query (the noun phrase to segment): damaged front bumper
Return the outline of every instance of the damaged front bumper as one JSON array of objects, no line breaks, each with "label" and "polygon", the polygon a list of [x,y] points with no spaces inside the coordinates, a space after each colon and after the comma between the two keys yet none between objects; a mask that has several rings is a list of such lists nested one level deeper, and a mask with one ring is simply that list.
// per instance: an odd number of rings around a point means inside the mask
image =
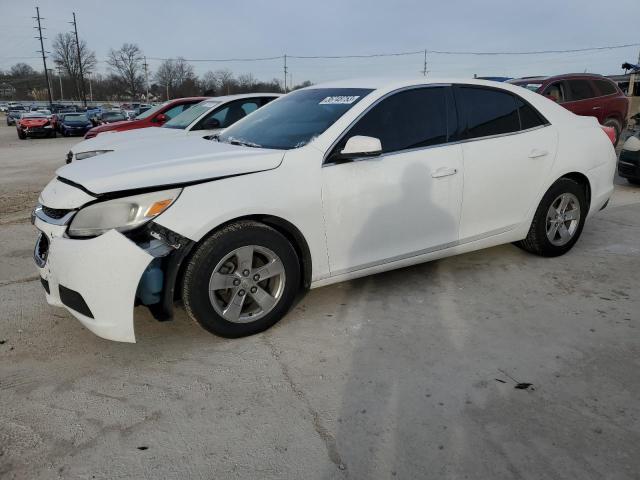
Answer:
[{"label": "damaged front bumper", "polygon": [[46,293],[47,302],[54,306],[64,307],[92,332],[105,339],[126,342],[135,342],[133,307],[137,304],[146,304],[158,319],[164,320],[171,317],[175,282],[180,265],[191,245],[189,241],[159,226],[147,225],[130,235],[111,230],[97,237],[86,239],[74,239],[66,236],[66,225],[52,223],[36,209],[32,218],[39,234],[34,253],[34,259]]}]

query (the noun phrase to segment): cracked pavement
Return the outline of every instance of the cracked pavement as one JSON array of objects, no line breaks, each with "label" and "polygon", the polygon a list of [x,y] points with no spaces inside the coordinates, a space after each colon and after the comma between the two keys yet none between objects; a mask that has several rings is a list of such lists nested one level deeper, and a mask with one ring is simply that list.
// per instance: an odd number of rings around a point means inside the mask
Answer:
[{"label": "cracked pavement", "polygon": [[[565,257],[550,259],[536,258],[508,245],[314,290],[306,295],[283,321],[262,335],[231,341],[210,335],[188,319],[180,307],[173,322],[157,323],[144,308],[136,308],[137,345],[105,341],[86,331],[67,311],[47,306],[30,257],[36,233],[27,218],[36,197],[75,140],[66,138],[19,141],[12,127],[0,129],[0,363],[0,479],[230,478],[293,479],[461,478],[522,479],[637,479],[640,471],[640,379],[640,302],[637,292],[640,267],[640,189],[618,182],[612,204],[588,223],[577,246]],[[517,383],[531,383],[532,387],[517,389]]]}]

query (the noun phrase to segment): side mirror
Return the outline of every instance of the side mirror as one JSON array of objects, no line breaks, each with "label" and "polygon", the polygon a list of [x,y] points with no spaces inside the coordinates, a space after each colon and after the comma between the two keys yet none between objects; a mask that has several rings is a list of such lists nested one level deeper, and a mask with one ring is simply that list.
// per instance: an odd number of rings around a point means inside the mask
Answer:
[{"label": "side mirror", "polygon": [[380,139],[373,137],[357,135],[349,138],[346,143],[342,151],[335,153],[330,160],[336,161],[349,160],[361,157],[371,157],[380,155],[382,152],[382,147]]},{"label": "side mirror", "polygon": [[168,118],[165,114],[161,113],[159,113],[159,114],[155,116],[154,121],[157,123],[163,124],[164,123],[168,120]]}]

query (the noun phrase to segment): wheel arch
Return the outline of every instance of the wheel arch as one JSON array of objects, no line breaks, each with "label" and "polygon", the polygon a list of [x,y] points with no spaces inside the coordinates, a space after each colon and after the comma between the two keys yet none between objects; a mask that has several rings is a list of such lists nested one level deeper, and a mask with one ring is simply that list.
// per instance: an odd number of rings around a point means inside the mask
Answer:
[{"label": "wheel arch", "polygon": [[584,188],[587,206],[588,209],[590,209],[591,201],[591,185],[589,180],[587,176],[582,173],[575,171],[571,172],[568,172],[560,176],[556,181],[560,180],[562,178],[567,178],[573,180]]},{"label": "wheel arch", "polygon": [[[293,224],[289,221],[281,217],[267,214],[251,214],[230,219],[218,225],[205,234],[199,241],[195,243],[194,247],[198,246],[212,234],[219,230],[224,228],[229,225],[241,221],[253,221],[265,224],[274,229],[287,238],[293,247],[300,260],[301,277],[302,287],[305,289],[309,289],[311,283],[312,271],[312,259],[309,246],[302,232]],[[178,276],[177,284],[181,285],[183,280],[185,268],[189,261],[183,261]],[[176,292],[182,289],[176,288]]]}]

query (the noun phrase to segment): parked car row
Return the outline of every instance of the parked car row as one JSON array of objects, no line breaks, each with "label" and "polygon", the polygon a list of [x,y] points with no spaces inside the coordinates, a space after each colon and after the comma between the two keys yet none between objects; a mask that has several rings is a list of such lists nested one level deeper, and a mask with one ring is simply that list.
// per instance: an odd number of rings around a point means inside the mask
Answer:
[{"label": "parked car row", "polygon": [[[163,104],[149,111],[147,117],[97,127],[99,134],[71,149],[71,163],[60,168],[40,196],[32,218],[39,232],[33,257],[49,304],[66,308],[87,328],[105,339],[135,342],[133,306],[146,305],[157,319],[171,319],[175,300],[182,300],[188,315],[209,331],[225,337],[239,337],[263,331],[278,322],[291,307],[299,291],[474,250],[511,242],[531,253],[551,258],[566,253],[577,243],[587,218],[606,207],[612,192],[616,163],[614,130],[591,118],[577,116],[541,95],[514,85],[480,80],[422,79],[415,81],[343,81],[301,89],[275,99],[265,96],[201,98]],[[141,127],[122,131],[119,124],[137,124]]]}]

